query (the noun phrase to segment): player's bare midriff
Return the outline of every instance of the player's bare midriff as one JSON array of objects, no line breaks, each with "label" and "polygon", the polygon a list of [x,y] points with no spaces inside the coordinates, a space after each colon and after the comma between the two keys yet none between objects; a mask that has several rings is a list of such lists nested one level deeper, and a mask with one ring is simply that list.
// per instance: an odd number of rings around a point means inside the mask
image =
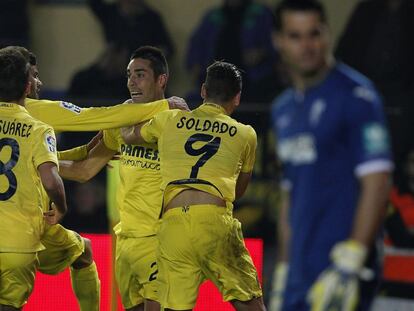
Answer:
[{"label": "player's bare midriff", "polygon": [[194,189],[189,189],[181,192],[170,201],[164,208],[164,213],[170,209],[180,207],[186,206],[190,206],[204,205],[206,204],[211,205],[215,205],[221,207],[226,207],[226,203],[223,199],[209,193],[202,191]]}]

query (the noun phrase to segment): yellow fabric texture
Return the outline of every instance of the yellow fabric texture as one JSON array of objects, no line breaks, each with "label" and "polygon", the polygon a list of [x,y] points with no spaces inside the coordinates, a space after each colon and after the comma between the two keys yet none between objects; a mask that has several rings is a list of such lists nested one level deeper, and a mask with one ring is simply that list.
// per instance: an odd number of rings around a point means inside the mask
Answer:
[{"label": "yellow fabric texture", "polygon": [[62,151],[58,151],[57,156],[58,154],[58,160],[69,160],[74,161],[81,160],[86,158],[88,153],[87,146],[88,145],[84,145],[70,149]]},{"label": "yellow fabric texture", "polygon": [[156,234],[159,215],[161,210],[162,198],[162,193],[160,187],[161,182],[160,167],[160,160],[156,144],[127,145],[123,140],[120,133],[120,129],[114,129],[112,130],[105,130],[103,138],[104,144],[110,149],[120,152],[119,169],[120,183],[116,195],[117,204],[120,215],[120,223],[114,228],[115,234],[130,237],[142,237]]},{"label": "yellow fabric texture", "polygon": [[149,119],[156,113],[169,109],[168,103],[165,99],[145,104],[136,105],[127,103],[109,107],[99,107],[81,108],[71,103],[60,101],[56,101],[32,99],[26,99],[25,104],[26,108],[33,117],[42,121],[52,126],[57,131],[94,131],[133,125]]},{"label": "yellow fabric texture", "polygon": [[35,119],[29,115],[25,108],[16,104],[0,103],[0,160],[4,166],[4,171],[0,176],[0,217],[2,225],[0,227],[0,252],[35,252],[44,248],[40,242],[44,227],[42,205],[45,200],[45,195],[37,169],[39,165],[49,161],[58,165],[56,150],[56,141],[53,129],[49,126]]},{"label": "yellow fabric texture", "polygon": [[[177,193],[186,187],[190,187],[202,190],[217,196],[222,196],[228,202],[233,202],[235,198],[235,187],[239,172],[252,172],[254,164],[257,140],[256,133],[252,127],[238,122],[227,115],[222,107],[215,104],[207,103],[190,112],[177,110],[166,111],[158,114],[141,128],[141,134],[145,141],[154,143],[158,141],[158,145],[161,157],[162,175],[162,187],[165,191],[165,204]],[[189,184],[185,186],[178,186],[165,189],[170,182],[189,178],[197,178],[210,182],[220,190],[221,194],[212,186],[196,184]],[[186,156],[177,157],[176,154],[183,154],[183,148],[186,152]]]},{"label": "yellow fabric texture", "polygon": [[122,303],[125,309],[129,309],[142,303],[147,299],[158,301],[156,280],[158,272],[156,261],[156,251],[158,244],[156,236],[137,238],[131,238],[119,236],[117,237],[115,270],[117,283],[119,285],[119,290],[121,297]]},{"label": "yellow fabric texture", "polygon": [[20,309],[25,304],[33,289],[36,269],[38,263],[36,253],[0,253],[0,305],[8,305]]},{"label": "yellow fabric texture", "polygon": [[195,304],[200,284],[208,278],[217,286],[225,301],[237,300],[246,301],[262,296],[261,288],[257,278],[257,273],[250,256],[244,244],[240,222],[232,217],[225,208],[212,205],[198,205],[171,209],[164,213],[158,237],[161,242],[157,256],[157,263],[161,272],[158,277],[159,301],[164,308],[170,308],[175,310],[192,309]]},{"label": "yellow fabric texture", "polygon": [[41,243],[47,248],[38,253],[39,261],[39,266],[38,270],[46,274],[58,274],[68,267],[83,253],[85,248],[84,241],[79,234],[71,230],[65,228],[59,224],[51,226],[46,224],[44,233],[41,238]]}]

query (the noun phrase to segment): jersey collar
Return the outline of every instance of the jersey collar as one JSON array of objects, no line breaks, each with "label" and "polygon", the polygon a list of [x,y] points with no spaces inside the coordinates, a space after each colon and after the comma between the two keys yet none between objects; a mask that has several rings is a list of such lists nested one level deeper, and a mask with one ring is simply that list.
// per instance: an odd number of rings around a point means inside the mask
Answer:
[{"label": "jersey collar", "polygon": [[200,108],[201,109],[205,111],[217,114],[226,114],[227,116],[227,111],[220,105],[213,103],[206,102],[201,105]]},{"label": "jersey collar", "polygon": [[20,111],[27,112],[26,108],[18,104],[9,102],[0,102],[0,108],[7,108]]}]

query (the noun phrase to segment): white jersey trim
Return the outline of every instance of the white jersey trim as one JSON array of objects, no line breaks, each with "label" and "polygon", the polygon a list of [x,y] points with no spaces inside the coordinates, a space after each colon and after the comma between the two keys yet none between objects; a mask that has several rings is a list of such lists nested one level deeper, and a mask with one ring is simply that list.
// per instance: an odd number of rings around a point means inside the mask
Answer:
[{"label": "white jersey trim", "polygon": [[378,160],[373,160],[366,162],[361,163],[357,165],[354,172],[357,177],[361,177],[365,176],[369,174],[381,172],[390,172],[392,171],[394,167],[393,163],[389,160],[384,159],[380,159]]}]

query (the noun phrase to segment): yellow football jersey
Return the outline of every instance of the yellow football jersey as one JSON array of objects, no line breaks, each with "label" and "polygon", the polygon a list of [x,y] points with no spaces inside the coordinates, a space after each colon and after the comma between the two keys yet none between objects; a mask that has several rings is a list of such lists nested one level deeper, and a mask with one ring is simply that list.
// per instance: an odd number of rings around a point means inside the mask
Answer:
[{"label": "yellow football jersey", "polygon": [[120,182],[116,198],[117,205],[119,209],[120,218],[120,222],[114,229],[116,234],[128,237],[141,237],[156,234],[159,215],[161,210],[162,199],[160,165],[160,160],[157,145],[145,143],[140,145],[127,145],[123,140],[120,133],[120,129],[105,130],[103,140],[107,148],[120,152],[119,169]]},{"label": "yellow football jersey", "polygon": [[[158,142],[161,159],[162,189],[165,189],[165,204],[175,195],[186,187],[190,187],[202,190],[224,198],[229,203],[234,202],[236,182],[240,172],[252,172],[254,164],[257,140],[256,133],[252,127],[238,122],[225,114],[225,110],[220,105],[206,103],[191,112],[175,110],[161,112],[142,127],[141,134],[147,142]],[[172,181],[191,179],[186,185],[165,187]],[[214,186],[190,182],[203,179]]]},{"label": "yellow football jersey", "polygon": [[29,115],[26,109],[20,105],[9,103],[0,103],[0,217],[1,221],[0,232],[0,252],[33,252],[44,249],[40,242],[40,237],[43,231],[43,222],[42,204],[45,200],[41,182],[37,169],[40,164],[48,162],[58,163],[56,152],[56,141],[53,129],[49,126]]},{"label": "yellow football jersey", "polygon": [[26,99],[25,104],[27,111],[34,117],[52,126],[57,131],[93,131],[133,125],[149,119],[156,113],[169,109],[168,101],[164,99],[150,103],[137,105],[127,104],[122,104],[110,107],[101,107],[81,108],[71,103],[60,101],[41,100],[31,99]]}]

